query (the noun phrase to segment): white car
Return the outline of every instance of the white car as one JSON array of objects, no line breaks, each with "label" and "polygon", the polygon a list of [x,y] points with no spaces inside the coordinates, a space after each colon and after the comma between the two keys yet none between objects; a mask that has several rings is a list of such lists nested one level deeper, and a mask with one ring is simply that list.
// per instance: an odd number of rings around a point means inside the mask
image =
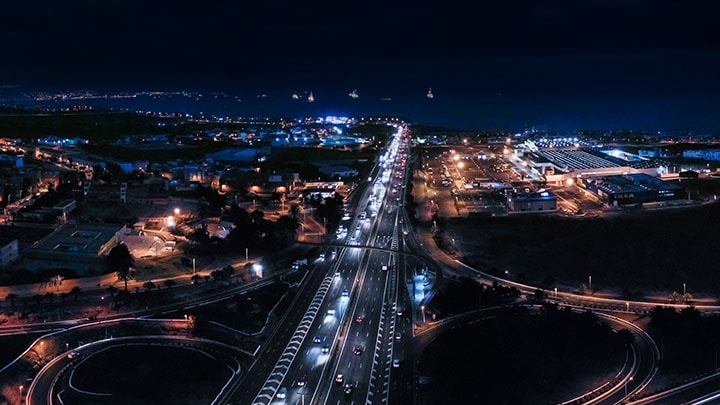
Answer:
[{"label": "white car", "polygon": [[277,395],[275,396],[279,399],[285,399],[287,395],[287,388],[285,387],[283,387],[279,389]]},{"label": "white car", "polygon": [[399,359],[394,359],[392,364],[393,368],[399,368],[400,364],[400,363]]}]

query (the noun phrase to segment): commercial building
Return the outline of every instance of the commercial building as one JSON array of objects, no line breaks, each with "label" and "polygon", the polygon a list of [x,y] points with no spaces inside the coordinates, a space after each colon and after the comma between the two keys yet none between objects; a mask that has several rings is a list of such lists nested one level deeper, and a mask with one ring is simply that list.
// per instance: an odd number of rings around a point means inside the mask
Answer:
[{"label": "commercial building", "polygon": [[557,210],[557,198],[551,191],[544,191],[540,192],[524,192],[520,193],[514,192],[509,194],[507,200],[508,206],[511,212],[551,212]]},{"label": "commercial building", "polygon": [[671,183],[666,182],[658,178],[644,174],[643,173],[611,176],[579,178],[579,185],[592,192],[610,206],[628,205],[680,199],[684,197],[684,190],[681,186]]},{"label": "commercial building", "polygon": [[122,240],[127,231],[125,225],[74,224],[59,226],[55,231],[23,250],[23,267],[32,270],[43,268],[54,268],[61,267],[70,268],[81,274],[100,274],[104,269],[106,256],[113,247]]},{"label": "commercial building", "polygon": [[18,244],[18,240],[13,238],[0,238],[0,271],[6,269],[10,265],[19,260]]}]

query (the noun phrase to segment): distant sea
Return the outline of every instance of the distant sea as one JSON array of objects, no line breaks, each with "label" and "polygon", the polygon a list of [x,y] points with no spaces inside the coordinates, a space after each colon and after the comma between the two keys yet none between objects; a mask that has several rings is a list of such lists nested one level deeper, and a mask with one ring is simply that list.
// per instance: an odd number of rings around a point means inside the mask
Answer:
[{"label": "distant sea", "polygon": [[[685,130],[697,132],[717,132],[720,127],[720,114],[715,113],[720,106],[718,100],[604,96],[594,98],[574,96],[532,96],[502,93],[473,95],[454,89],[452,93],[442,88],[432,88],[432,99],[427,96],[428,88],[402,89],[401,93],[357,90],[358,98],[349,97],[352,87],[342,91],[323,89],[295,91],[289,90],[247,93],[236,93],[213,90],[180,93],[179,89],[150,94],[151,88],[136,93],[136,97],[102,97],[120,94],[119,92],[93,91],[96,97],[79,99],[56,97],[42,101],[35,97],[38,93],[21,88],[0,88],[0,101],[3,105],[59,109],[77,106],[89,106],[100,109],[178,113],[222,117],[278,117],[295,118],[332,116],[363,117],[400,117],[415,123],[478,131],[489,130],[520,132],[525,125],[543,125],[551,132],[569,132],[588,129],[594,130],[625,129],[660,131],[673,130]],[[311,90],[314,98],[313,102],[308,101]],[[56,91],[43,94],[62,94]],[[69,96],[76,91],[65,91]]]}]

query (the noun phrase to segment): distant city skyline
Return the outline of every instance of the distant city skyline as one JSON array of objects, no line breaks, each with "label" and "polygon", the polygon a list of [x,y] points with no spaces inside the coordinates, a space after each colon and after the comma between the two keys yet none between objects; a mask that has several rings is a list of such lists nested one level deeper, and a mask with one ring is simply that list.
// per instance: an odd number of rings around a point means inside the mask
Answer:
[{"label": "distant city skyline", "polygon": [[[718,102],[706,97],[682,98],[657,97],[589,98],[574,96],[537,97],[501,94],[471,97],[443,94],[443,88],[433,87],[433,99],[426,98],[427,88],[418,89],[417,94],[369,93],[357,88],[358,98],[352,98],[342,90],[323,89],[301,91],[286,91],[274,89],[265,93],[246,92],[236,93],[221,91],[197,91],[204,97],[180,96],[154,98],[150,96],[121,98],[59,99],[36,101],[13,98],[9,100],[2,97],[8,93],[7,89],[0,88],[0,104],[7,106],[58,108],[73,106],[85,106],[140,111],[214,115],[221,117],[322,117],[330,115],[355,117],[382,116],[400,116],[417,123],[471,130],[493,130],[519,132],[526,126],[542,125],[550,132],[566,132],[580,130],[622,130],[720,132],[720,117],[707,113],[707,109]],[[100,90],[86,89],[102,95],[107,93]],[[313,102],[306,101],[310,91],[314,98]],[[19,92],[26,89],[21,86],[12,90]],[[297,94],[299,99],[293,99],[293,94]]]},{"label": "distant city skyline", "polygon": [[[401,2],[377,4],[313,4],[279,1],[248,4],[217,2],[141,2],[137,0],[102,2],[76,0],[68,3],[45,1],[7,4],[0,15],[0,36],[5,64],[0,65],[0,84],[16,83],[33,90],[95,89],[101,91],[181,90],[228,93],[243,100],[207,113],[262,116],[388,114],[404,115],[416,121],[470,129],[519,130],[523,125],[546,124],[549,130],[598,129],[623,129],[720,131],[720,77],[720,29],[714,20],[719,6],[708,0],[685,3],[668,0],[623,2],[539,1],[489,2],[471,9],[459,3],[419,4]],[[142,108],[197,112],[208,107],[188,104]],[[312,91],[315,101],[310,105],[293,104],[292,94]],[[347,96],[357,88],[358,98]],[[424,96],[431,87],[434,98]],[[0,88],[0,97],[9,89]]]}]

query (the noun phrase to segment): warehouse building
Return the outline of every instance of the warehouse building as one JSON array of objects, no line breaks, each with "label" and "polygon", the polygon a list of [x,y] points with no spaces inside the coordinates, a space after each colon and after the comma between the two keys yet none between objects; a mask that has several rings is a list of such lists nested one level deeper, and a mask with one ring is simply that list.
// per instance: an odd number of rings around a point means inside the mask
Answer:
[{"label": "warehouse building", "polygon": [[579,178],[579,185],[594,193],[609,206],[630,205],[641,205],[645,203],[681,199],[684,195],[684,190],[681,186],[671,183],[666,182],[658,178],[644,174],[639,173],[620,175],[599,177]]}]

